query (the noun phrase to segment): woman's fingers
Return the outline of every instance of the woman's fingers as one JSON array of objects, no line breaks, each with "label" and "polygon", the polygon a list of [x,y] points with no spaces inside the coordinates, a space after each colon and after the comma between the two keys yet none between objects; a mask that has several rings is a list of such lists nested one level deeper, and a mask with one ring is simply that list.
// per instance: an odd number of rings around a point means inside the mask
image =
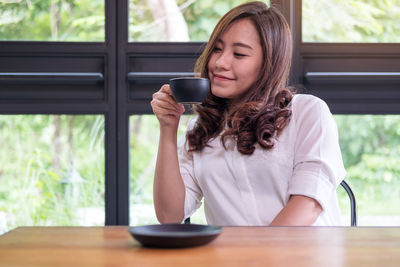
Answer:
[{"label": "woman's fingers", "polygon": [[168,109],[173,109],[178,110],[180,109],[178,104],[172,100],[165,96],[154,96],[152,102],[151,100],[152,105],[160,105],[166,107],[170,108]]},{"label": "woman's fingers", "polygon": [[180,105],[171,105],[168,103],[162,100],[157,99],[154,99],[151,101],[151,105],[155,114],[163,113],[164,114],[168,113],[169,114],[176,114],[180,115],[183,113],[181,108]]},{"label": "woman's fingers", "polygon": [[153,97],[153,100],[151,101],[151,105],[153,108],[156,107],[161,107],[168,110],[180,112],[182,111],[181,104],[177,104],[176,102],[172,103],[169,100],[169,99],[162,96],[160,97]]},{"label": "woman's fingers", "polygon": [[150,104],[153,110],[153,112],[159,120],[161,126],[170,126],[177,127],[180,117],[185,110],[183,105],[176,102],[173,98],[170,90],[169,85],[163,85],[159,91],[153,94],[153,98]]},{"label": "woman's fingers", "polygon": [[159,91],[159,92],[163,92],[168,94],[171,95],[172,95],[170,88],[171,87],[167,84],[163,84]]},{"label": "woman's fingers", "polygon": [[178,104],[179,111],[181,114],[185,112],[185,108],[183,104],[179,103]]},{"label": "woman's fingers", "polygon": [[167,107],[168,104],[169,106],[169,108],[172,109],[174,108],[175,110],[182,111],[182,106],[175,101],[172,96],[171,93],[169,86],[170,85],[163,85],[159,91],[153,94],[152,106],[155,105],[161,105]]}]

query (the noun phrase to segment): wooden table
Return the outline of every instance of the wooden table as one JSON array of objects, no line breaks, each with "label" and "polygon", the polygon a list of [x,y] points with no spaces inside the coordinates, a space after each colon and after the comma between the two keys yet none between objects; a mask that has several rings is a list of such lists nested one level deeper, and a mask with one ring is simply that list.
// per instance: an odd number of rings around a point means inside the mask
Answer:
[{"label": "wooden table", "polygon": [[0,267],[13,266],[83,266],[87,267],[94,266],[199,266],[205,267],[218,266],[314,266],[320,267],[333,266],[400,266],[400,228],[372,228],[290,227],[225,227],[222,234],[213,242],[205,246],[181,249],[151,249],[141,247],[129,234],[126,227],[26,227],[18,228],[0,237]]}]

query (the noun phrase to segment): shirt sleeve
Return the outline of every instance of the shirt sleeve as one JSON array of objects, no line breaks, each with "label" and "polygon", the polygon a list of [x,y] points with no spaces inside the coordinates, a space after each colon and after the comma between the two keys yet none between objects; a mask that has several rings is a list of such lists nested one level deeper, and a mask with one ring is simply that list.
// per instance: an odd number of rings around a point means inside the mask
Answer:
[{"label": "shirt sleeve", "polygon": [[[199,186],[195,175],[193,157],[193,152],[188,152],[188,145],[186,141],[186,133],[179,138],[178,143],[178,158],[180,171],[185,187],[184,219],[190,217],[201,205],[201,200],[203,196],[202,192]],[[189,129],[192,127],[190,122],[188,128]]]},{"label": "shirt sleeve", "polygon": [[321,206],[324,212],[336,190],[337,187],[344,178],[346,174],[344,167],[339,144],[337,127],[334,119],[328,107],[325,102],[318,98],[313,96],[303,96],[303,100],[293,104],[293,115],[295,120],[296,138],[295,145],[294,168],[292,179],[289,183],[289,195],[302,195],[310,197],[316,200]]}]

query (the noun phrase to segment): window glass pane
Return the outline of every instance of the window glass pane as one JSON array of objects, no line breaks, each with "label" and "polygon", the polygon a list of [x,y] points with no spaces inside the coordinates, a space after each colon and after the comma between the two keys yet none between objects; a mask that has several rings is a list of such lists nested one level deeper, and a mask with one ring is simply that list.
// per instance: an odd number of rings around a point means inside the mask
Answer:
[{"label": "window glass pane", "polygon": [[383,1],[369,0],[302,0],[302,38],[304,42],[352,42],[375,43],[395,43],[400,42],[400,0],[387,0]]},{"label": "window glass pane", "polygon": [[[340,135],[340,143],[347,174],[346,179],[356,196],[358,209],[358,224],[364,226],[400,225],[400,174],[400,166],[398,162],[400,155],[400,115],[335,115]],[[130,118],[130,131],[131,161],[130,168],[131,198],[130,225],[136,225],[158,223],[154,212],[152,196],[152,186],[158,142],[159,130],[158,122],[154,115],[135,115]],[[349,199],[345,191],[340,186],[337,191],[344,224],[350,225],[350,204]],[[201,208],[192,218],[195,223],[205,223],[204,212]],[[179,130],[180,136],[184,131],[190,116],[186,116],[182,118]]]},{"label": "window glass pane", "polygon": [[[198,41],[207,41],[213,29],[220,18],[233,7],[245,2],[251,2],[244,0],[129,0],[129,41],[152,41],[156,42],[173,41],[177,42]],[[269,4],[270,0],[266,0],[265,3]]]},{"label": "window glass pane", "polygon": [[[351,187],[356,197],[358,209],[358,224],[362,226],[387,225],[400,225],[400,167],[399,163],[400,153],[400,115],[335,115],[340,135],[340,143],[344,161],[347,172],[346,180]],[[350,206],[349,199],[344,190],[340,190],[340,203],[343,215],[347,216],[345,223],[349,224],[350,220]]]},{"label": "window glass pane", "polygon": [[34,0],[26,1],[10,0],[0,1],[0,40],[50,41],[104,41],[105,31],[105,21],[104,0]]},{"label": "window glass pane", "polygon": [[72,116],[68,115],[0,115],[0,138],[1,142],[0,161],[0,234],[19,226],[63,226],[76,225],[85,226],[104,225],[104,189],[104,117],[99,115]]},{"label": "window glass pane", "polygon": [[[155,213],[153,203],[153,181],[159,138],[159,124],[157,118],[153,115],[134,115],[130,117],[130,225],[157,224],[158,222]],[[184,115],[181,117],[178,135],[180,136],[185,132],[187,124],[194,115]],[[206,223],[204,215],[203,206],[191,217],[193,223]]]}]

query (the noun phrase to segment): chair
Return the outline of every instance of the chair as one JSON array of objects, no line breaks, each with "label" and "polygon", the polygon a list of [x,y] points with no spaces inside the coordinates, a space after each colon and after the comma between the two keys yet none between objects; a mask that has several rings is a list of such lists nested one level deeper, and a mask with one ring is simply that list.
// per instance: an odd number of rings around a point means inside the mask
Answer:
[{"label": "chair", "polygon": [[356,200],[354,195],[349,185],[343,180],[341,183],[341,185],[345,190],[348,195],[350,200],[351,210],[351,225],[352,227],[356,227],[357,225],[357,211]]},{"label": "chair", "polygon": [[[354,195],[349,185],[343,180],[341,183],[341,185],[344,189],[348,195],[350,200],[351,210],[351,225],[352,227],[356,227],[357,225],[357,211],[356,200]],[[188,217],[188,218],[184,220],[184,224],[190,224],[190,217]]]}]

